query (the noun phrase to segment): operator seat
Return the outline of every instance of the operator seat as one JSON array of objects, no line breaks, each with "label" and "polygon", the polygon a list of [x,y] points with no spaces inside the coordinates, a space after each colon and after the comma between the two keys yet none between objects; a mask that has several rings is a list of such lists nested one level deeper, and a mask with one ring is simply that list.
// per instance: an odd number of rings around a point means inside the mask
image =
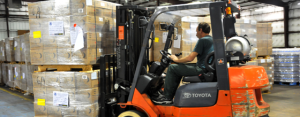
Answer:
[{"label": "operator seat", "polygon": [[[183,82],[197,83],[200,82],[213,82],[215,78],[216,80],[215,71],[214,56],[214,52],[210,52],[212,53],[209,53],[205,59],[204,63],[205,67],[205,70],[209,72],[201,74],[200,74],[197,76],[184,76],[183,78]],[[204,78],[199,76],[202,76],[203,74]]]}]

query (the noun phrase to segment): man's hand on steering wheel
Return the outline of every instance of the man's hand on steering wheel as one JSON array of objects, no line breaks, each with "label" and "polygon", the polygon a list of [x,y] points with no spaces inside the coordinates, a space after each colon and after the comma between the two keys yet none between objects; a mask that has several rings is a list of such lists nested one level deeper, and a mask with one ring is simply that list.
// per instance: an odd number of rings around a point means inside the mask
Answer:
[{"label": "man's hand on steering wheel", "polygon": [[175,62],[178,60],[178,57],[174,55],[170,55],[169,57]]}]

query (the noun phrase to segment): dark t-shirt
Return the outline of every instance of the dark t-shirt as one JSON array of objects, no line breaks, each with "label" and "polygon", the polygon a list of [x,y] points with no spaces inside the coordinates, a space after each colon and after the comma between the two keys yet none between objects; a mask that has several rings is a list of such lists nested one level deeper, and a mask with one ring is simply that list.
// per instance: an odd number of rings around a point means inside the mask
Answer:
[{"label": "dark t-shirt", "polygon": [[197,52],[198,53],[197,58],[197,65],[201,68],[205,68],[204,63],[205,59],[208,54],[214,50],[213,44],[213,40],[211,36],[210,35],[206,35],[208,36],[203,37],[200,39],[198,41],[193,51],[193,52]]}]

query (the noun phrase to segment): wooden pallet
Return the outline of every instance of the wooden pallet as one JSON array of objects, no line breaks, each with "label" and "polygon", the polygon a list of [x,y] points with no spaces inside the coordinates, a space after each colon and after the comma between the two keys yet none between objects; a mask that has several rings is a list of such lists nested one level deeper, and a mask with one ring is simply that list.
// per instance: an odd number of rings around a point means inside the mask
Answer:
[{"label": "wooden pallet", "polygon": [[39,65],[38,68],[38,72],[49,71],[72,71],[72,69],[82,69],[78,71],[91,71],[93,70],[93,66],[91,65]]},{"label": "wooden pallet", "polygon": [[4,83],[0,83],[0,86],[5,86],[5,84]]},{"label": "wooden pallet", "polygon": [[19,92],[24,94],[28,92],[21,89],[18,87],[13,87],[8,89],[10,89],[10,90]]}]

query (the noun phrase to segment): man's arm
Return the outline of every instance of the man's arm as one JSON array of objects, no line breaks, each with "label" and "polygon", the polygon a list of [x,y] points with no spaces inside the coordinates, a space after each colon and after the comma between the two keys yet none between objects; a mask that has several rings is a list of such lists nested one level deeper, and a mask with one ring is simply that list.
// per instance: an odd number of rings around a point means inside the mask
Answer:
[{"label": "man's arm", "polygon": [[180,59],[178,59],[175,55],[171,55],[170,57],[174,62],[179,63],[184,63],[193,61],[198,54],[197,52],[193,52],[187,56]]}]

